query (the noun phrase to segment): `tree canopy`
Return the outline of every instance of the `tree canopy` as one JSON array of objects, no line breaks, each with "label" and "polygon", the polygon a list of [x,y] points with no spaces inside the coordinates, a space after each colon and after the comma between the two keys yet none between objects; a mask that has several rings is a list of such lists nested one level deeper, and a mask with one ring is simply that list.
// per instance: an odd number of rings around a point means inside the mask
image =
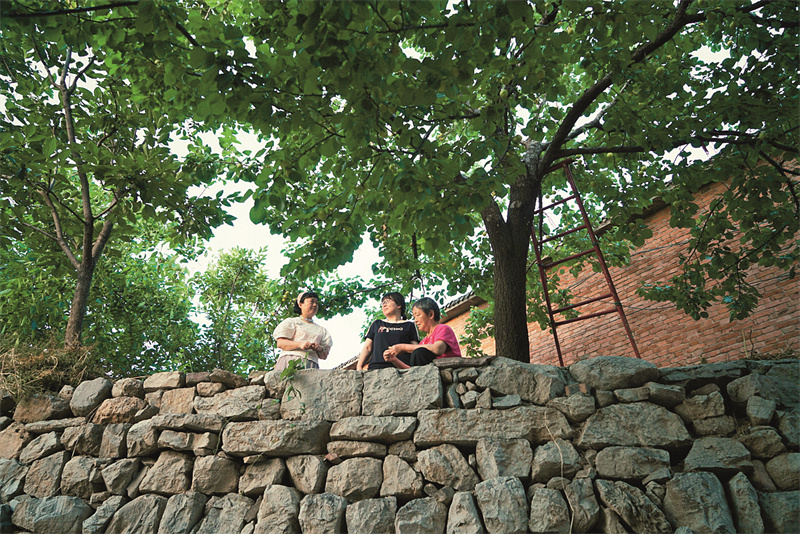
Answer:
[{"label": "tree canopy", "polygon": [[[138,58],[126,73],[132,99],[158,93],[158,112],[170,118],[189,117],[211,130],[235,124],[261,133],[268,147],[243,159],[230,175],[255,183],[253,219],[292,239],[288,272],[300,278],[331,270],[350,259],[366,234],[384,258],[374,269],[376,276],[409,290],[420,270],[431,284],[446,280],[452,290],[493,291],[497,354],[528,360],[526,285],[534,210],[542,198],[560,195],[564,181],[546,171],[563,158],[574,158],[581,189],[595,216],[631,222],[608,234],[608,241],[637,244],[648,236],[634,218],[658,194],[673,203],[675,225],[693,227],[692,249],[687,252],[686,272],[652,292],[654,297],[671,299],[697,317],[715,300],[727,301],[735,317],[749,312],[758,294],[747,284],[747,267],[756,263],[790,269],[797,261],[798,202],[796,159],[798,147],[798,3],[792,0],[563,1],[405,1],[323,2],[302,0],[175,2],[144,0],[104,9],[97,42],[109,57]],[[691,196],[704,182],[732,180],[708,216],[698,217]],[[32,19],[57,27],[60,15],[46,15],[40,2],[9,2],[3,8],[14,23]],[[567,241],[551,254],[568,255],[572,244]],[[716,155],[709,160],[696,155],[698,149]],[[101,17],[94,9],[75,16]],[[30,22],[20,32],[35,34]]]}]

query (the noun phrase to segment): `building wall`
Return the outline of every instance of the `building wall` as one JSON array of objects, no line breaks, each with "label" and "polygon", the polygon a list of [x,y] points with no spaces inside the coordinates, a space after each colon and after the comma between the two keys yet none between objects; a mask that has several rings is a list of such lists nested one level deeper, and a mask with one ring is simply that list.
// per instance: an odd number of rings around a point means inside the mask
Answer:
[{"label": "building wall", "polygon": [[[669,303],[646,301],[635,294],[642,282],[663,283],[678,269],[680,252],[685,253],[689,230],[669,227],[670,211],[668,207],[649,216],[646,221],[654,236],[633,254],[629,266],[609,269],[624,308],[642,358],[654,363],[660,367],[718,362],[800,349],[800,279],[789,279],[789,274],[775,268],[753,267],[751,283],[763,294],[757,308],[747,319],[731,321],[725,305],[717,304],[708,309],[709,317],[696,321]],[[559,327],[557,331],[566,365],[581,360],[603,355],[634,356],[618,315],[615,313]],[[529,324],[531,363],[559,365],[552,334],[539,328],[538,324]],[[577,279],[562,274],[573,290],[577,302],[607,291],[602,274],[586,269]],[[696,194],[696,202],[705,207],[725,184],[711,184]],[[467,313],[448,323],[461,335]],[[584,306],[581,311],[586,313],[610,307],[610,302]],[[484,352],[494,354],[494,339],[484,341]]]}]

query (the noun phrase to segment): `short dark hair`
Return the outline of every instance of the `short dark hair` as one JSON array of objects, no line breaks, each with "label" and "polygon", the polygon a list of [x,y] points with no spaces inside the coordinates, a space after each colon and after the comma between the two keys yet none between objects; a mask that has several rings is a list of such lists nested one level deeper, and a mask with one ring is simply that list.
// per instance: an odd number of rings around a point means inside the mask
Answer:
[{"label": "short dark hair", "polygon": [[412,308],[416,308],[426,313],[433,312],[433,318],[436,322],[440,320],[440,310],[438,305],[432,298],[424,297],[414,302]]},{"label": "short dark hair", "polygon": [[305,291],[294,303],[293,310],[295,314],[301,314],[301,310],[298,303],[301,303],[308,298],[316,298],[319,302],[319,297],[317,293],[312,291]]},{"label": "short dark hair", "polygon": [[406,305],[405,300],[402,294],[398,292],[389,292],[382,296],[380,300],[382,302],[387,299],[391,300],[397,304],[400,309],[401,313],[401,319],[406,319]]}]

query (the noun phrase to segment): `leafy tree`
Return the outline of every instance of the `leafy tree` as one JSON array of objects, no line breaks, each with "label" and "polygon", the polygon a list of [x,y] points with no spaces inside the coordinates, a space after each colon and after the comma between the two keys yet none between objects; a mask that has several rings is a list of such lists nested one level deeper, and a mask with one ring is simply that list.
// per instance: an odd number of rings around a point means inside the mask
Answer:
[{"label": "leafy tree", "polygon": [[53,2],[11,2],[0,5],[3,35],[0,88],[3,99],[0,118],[0,225],[5,229],[0,237],[0,247],[22,242],[42,260],[56,248],[68,262],[75,283],[64,335],[66,346],[79,345],[94,274],[113,231],[121,240],[130,236],[141,217],[177,229],[171,240],[177,244],[189,236],[209,237],[213,228],[232,219],[222,209],[237,199],[237,195],[206,198],[191,187],[209,184],[217,178],[217,159],[198,144],[183,162],[168,150],[168,140],[187,132],[186,108],[182,114],[160,97],[165,88],[163,71],[170,65],[157,61],[156,44],[173,42],[178,30],[155,32],[152,23],[138,19],[125,2],[115,11],[76,8],[52,10]]},{"label": "leafy tree", "polygon": [[[106,372],[116,376],[142,375],[176,367],[193,358],[198,338],[198,325],[191,320],[193,294],[180,255],[159,250],[157,245],[168,231],[154,225],[139,226],[140,235],[129,241],[112,242],[99,262],[94,275],[93,298],[88,301],[82,338],[84,345],[90,348],[95,360]],[[54,339],[61,339],[68,320],[71,298],[74,287],[67,264],[52,254],[38,254],[21,243],[7,250],[0,249],[0,334],[5,345],[20,347],[45,347]]]},{"label": "leafy tree", "polygon": [[[294,239],[293,264],[308,270],[329,269],[349,259],[366,231],[387,262],[378,271],[407,281],[417,267],[450,280],[452,286],[486,288],[487,268],[492,268],[497,353],[524,360],[528,359],[526,284],[531,232],[536,204],[564,189],[561,177],[545,180],[552,165],[564,158],[576,158],[581,188],[597,214],[617,219],[637,213],[657,194],[668,195],[676,208],[675,225],[694,224],[690,194],[705,182],[735,178],[708,218],[700,222],[687,275],[667,291],[673,299],[692,286],[689,310],[723,297],[743,313],[752,308],[754,292],[746,286],[746,266],[757,263],[790,267],[797,259],[798,202],[797,171],[788,163],[797,156],[798,114],[798,3],[791,1],[680,0],[674,3],[634,1],[596,2],[342,2],[226,3],[226,10],[253,39],[259,71],[256,91],[264,97],[262,117],[250,117],[254,125],[279,139],[263,166],[252,170],[258,188],[251,217]],[[635,222],[614,234],[638,244],[647,236]],[[693,147],[721,153],[708,163],[693,163]],[[744,229],[738,248],[722,241],[734,225]],[[727,53],[723,60],[704,60],[702,50]],[[710,277],[717,284],[711,292],[700,281]],[[412,240],[419,246],[418,260],[412,253]],[[491,261],[481,260],[490,245]]]}]

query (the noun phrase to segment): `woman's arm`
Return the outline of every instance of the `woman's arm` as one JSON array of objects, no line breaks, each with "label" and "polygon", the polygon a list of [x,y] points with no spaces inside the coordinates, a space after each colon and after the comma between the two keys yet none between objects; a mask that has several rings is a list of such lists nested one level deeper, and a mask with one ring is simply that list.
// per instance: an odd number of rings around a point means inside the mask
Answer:
[{"label": "woman's arm", "polygon": [[288,351],[303,350],[313,350],[315,344],[309,341],[300,341],[300,342],[285,338],[281,337],[276,340],[277,347],[282,350]]},{"label": "woman's arm", "polygon": [[371,355],[373,344],[373,340],[368,338],[367,338],[363,345],[357,361],[356,370],[364,370],[364,366],[366,365],[368,360],[368,356]]}]

